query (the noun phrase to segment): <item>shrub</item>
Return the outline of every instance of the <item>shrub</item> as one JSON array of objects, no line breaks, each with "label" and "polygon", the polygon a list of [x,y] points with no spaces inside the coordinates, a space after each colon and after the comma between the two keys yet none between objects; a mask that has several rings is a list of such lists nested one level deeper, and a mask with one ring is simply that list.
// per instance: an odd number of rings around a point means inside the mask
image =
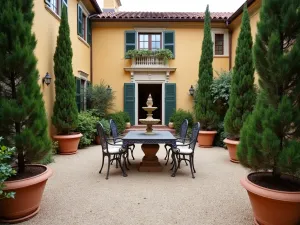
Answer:
[{"label": "shrub", "polygon": [[89,97],[91,102],[91,106],[93,114],[94,115],[100,118],[103,118],[107,116],[109,110],[112,110],[114,105],[113,101],[115,98],[114,92],[108,92],[107,89],[107,85],[103,82],[105,81],[101,80],[99,85],[95,85],[91,87],[89,91],[90,95]]},{"label": "shrub", "polygon": [[25,172],[25,162],[37,162],[43,159],[51,150],[51,142],[48,133],[48,127],[43,98],[39,81],[39,73],[36,67],[37,61],[34,52],[36,45],[36,40],[35,36],[32,32],[32,27],[34,15],[33,10],[33,0],[25,1],[1,1],[0,14],[0,134],[4,139],[4,144],[8,146],[15,146],[18,157],[18,174]]},{"label": "shrub", "polygon": [[129,112],[120,112],[122,115],[126,123],[129,122],[130,122],[130,117],[128,113]]},{"label": "shrub", "polygon": [[204,26],[204,36],[202,46],[202,50],[201,57],[199,65],[198,84],[197,82],[198,90],[195,96],[195,111],[196,119],[200,122],[201,126],[201,130],[214,130],[217,126],[218,118],[213,101],[210,89],[213,79],[213,70],[212,66],[213,56],[213,44],[211,35],[210,20],[210,15],[209,8],[208,5],[205,13]]},{"label": "shrub", "polygon": [[117,112],[109,115],[108,117],[109,119],[113,119],[116,124],[117,128],[119,133],[122,133],[125,129],[126,127],[126,123],[123,115],[123,112],[119,111],[121,112]]},{"label": "shrub", "polygon": [[[13,156],[15,152],[15,148],[9,148],[5,146],[1,146],[0,144],[0,163],[1,161],[0,168],[0,200],[6,198],[14,198],[15,193],[13,192],[4,192],[3,190],[5,186],[4,183],[9,177],[16,174],[16,171],[11,167],[10,162],[11,164],[11,159]],[[0,136],[0,141],[1,143],[2,139]]]},{"label": "shrub", "polygon": [[82,133],[83,136],[81,138],[79,144],[79,148],[83,148],[87,146],[91,145],[91,144],[95,137],[96,131],[96,125],[99,119],[97,117],[93,116],[91,112],[87,111],[85,112],[80,112],[78,115],[78,126],[76,130],[78,132]]},{"label": "shrub", "polygon": [[75,130],[78,124],[78,111],[76,103],[76,90],[72,66],[72,58],[73,54],[71,45],[70,34],[70,30],[68,22],[67,9],[64,7],[62,12],[61,21],[59,29],[59,34],[57,38],[57,45],[56,50],[54,56],[54,71],[56,79],[55,80],[55,91],[56,93],[52,119],[52,123],[57,129],[58,134],[68,135],[74,130]]},{"label": "shrub", "polygon": [[173,121],[175,130],[176,130],[176,133],[178,133],[180,132],[180,128],[182,123],[185,119],[187,119],[189,123],[189,127],[192,127],[194,122],[192,113],[188,111],[186,111],[182,109],[178,109],[176,112],[175,110],[171,116],[171,117]]}]

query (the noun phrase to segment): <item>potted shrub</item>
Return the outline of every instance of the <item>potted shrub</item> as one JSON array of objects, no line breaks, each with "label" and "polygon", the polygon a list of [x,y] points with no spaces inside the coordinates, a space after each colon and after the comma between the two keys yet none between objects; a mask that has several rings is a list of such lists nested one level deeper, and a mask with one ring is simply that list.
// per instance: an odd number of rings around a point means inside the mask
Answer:
[{"label": "potted shrub", "polygon": [[213,143],[214,137],[217,133],[216,129],[218,121],[218,118],[214,104],[210,89],[213,79],[213,70],[212,66],[213,56],[213,44],[211,35],[210,24],[210,14],[208,5],[205,14],[204,37],[202,45],[202,53],[199,65],[199,77],[197,85],[197,90],[195,98],[195,109],[196,119],[201,123],[201,129],[199,133],[198,140],[199,146],[204,147],[211,147]]},{"label": "potted shrub", "polygon": [[260,91],[253,111],[244,124],[241,133],[240,143],[238,147],[238,157],[241,164],[255,172],[242,179],[241,183],[248,193],[254,214],[256,224],[289,225],[295,225],[300,223],[300,180],[295,175],[300,173],[300,97],[300,41],[299,37],[300,31],[300,16],[299,12],[300,2],[296,1],[267,0],[263,2],[260,14],[260,21],[257,26],[258,30],[254,47],[254,60],[259,77]]},{"label": "potted shrub", "polygon": [[171,118],[172,120],[174,125],[174,129],[175,129],[177,134],[181,133],[180,132],[181,125],[184,120],[187,119],[188,121],[189,128],[192,128],[194,121],[192,113],[188,111],[186,111],[182,109],[177,109],[179,110],[174,111],[172,115],[171,114]]},{"label": "potted shrub", "polygon": [[54,57],[54,61],[55,65],[54,67],[55,79],[55,87],[56,94],[52,120],[53,125],[57,128],[57,135],[52,137],[59,142],[59,154],[75,154],[77,151],[79,142],[82,135],[81,133],[76,133],[72,132],[76,129],[78,122],[78,111],[76,103],[76,92],[72,66],[72,57],[73,55],[71,45],[70,35],[70,31],[68,21],[67,12],[65,8],[64,8],[62,13],[60,26],[59,29],[59,34],[57,38],[57,45]]},{"label": "potted shrub", "polygon": [[172,129],[174,129],[174,121],[172,115],[169,120],[168,127]]},{"label": "potted shrub", "polygon": [[129,116],[128,112],[121,112],[123,113],[123,117],[125,121],[126,127],[126,129],[129,129],[131,126],[130,120],[130,116]]},{"label": "potted shrub", "polygon": [[230,160],[236,163],[238,162],[237,155],[237,146],[239,143],[240,135],[240,131],[244,123],[247,118],[251,113],[253,109],[255,102],[256,95],[254,85],[254,71],[253,58],[251,57],[252,53],[252,47],[253,43],[252,41],[250,21],[247,6],[245,3],[244,10],[242,20],[241,29],[238,40],[238,45],[236,51],[235,65],[234,67],[231,87],[229,104],[229,108],[226,114],[224,122],[224,126],[227,137],[224,142],[227,146],[229,154]]},{"label": "potted shrub", "polygon": [[[1,32],[0,39],[0,124],[0,134],[4,139],[4,145],[9,146],[15,146],[16,156],[13,161],[18,163],[13,167],[17,172],[4,182],[4,187],[3,191],[7,193],[11,192],[15,192],[15,198],[6,198],[0,200],[0,223],[11,223],[26,220],[37,214],[40,208],[40,204],[45,186],[48,179],[52,175],[52,170],[47,166],[36,164],[51,154],[51,142],[48,133],[48,128],[44,104],[38,81],[38,72],[36,68],[37,59],[35,58],[34,51],[36,44],[36,39],[32,32],[33,16],[33,0],[26,1],[3,1],[0,8],[0,28]],[[5,164],[1,159],[1,173]]]}]

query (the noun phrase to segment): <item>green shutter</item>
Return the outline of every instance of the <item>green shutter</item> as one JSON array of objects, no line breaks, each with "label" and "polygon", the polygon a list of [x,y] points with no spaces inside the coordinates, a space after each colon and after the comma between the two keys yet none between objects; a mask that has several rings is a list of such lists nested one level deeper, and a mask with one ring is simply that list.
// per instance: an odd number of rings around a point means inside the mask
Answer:
[{"label": "green shutter", "polygon": [[83,37],[83,28],[82,30],[83,26],[83,15],[81,6],[78,3],[77,6],[77,21],[78,35],[81,37]]},{"label": "green shutter", "polygon": [[128,113],[130,117],[130,121],[132,125],[135,124],[135,84],[133,83],[125,83],[124,86],[124,111]]},{"label": "green shutter", "polygon": [[165,121],[166,125],[168,123],[171,116],[174,110],[176,110],[176,84],[174,83],[166,83],[165,86]]},{"label": "green shutter", "polygon": [[86,98],[87,100],[86,107],[87,105],[87,110],[91,109],[92,105],[91,107],[91,88],[92,86],[90,81],[87,81],[87,88],[86,92],[87,94]]},{"label": "green shutter", "polygon": [[78,110],[79,113],[81,110],[81,79],[80,79],[76,77],[75,76],[76,88],[76,102]]},{"label": "green shutter", "polygon": [[87,26],[87,41],[91,46],[92,40],[92,31],[91,26],[92,24],[90,19],[88,19]]},{"label": "green shutter", "polygon": [[136,49],[136,32],[134,31],[125,31],[125,55],[127,51]]},{"label": "green shutter", "polygon": [[174,57],[175,59],[175,32],[173,31],[164,31],[164,49],[168,49],[172,51]]}]

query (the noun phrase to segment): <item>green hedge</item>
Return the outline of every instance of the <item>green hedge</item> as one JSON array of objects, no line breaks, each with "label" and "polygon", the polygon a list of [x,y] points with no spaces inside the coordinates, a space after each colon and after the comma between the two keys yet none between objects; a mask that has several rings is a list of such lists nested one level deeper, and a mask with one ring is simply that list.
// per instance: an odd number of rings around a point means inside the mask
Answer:
[{"label": "green hedge", "polygon": [[175,110],[171,116],[170,121],[173,121],[175,130],[176,130],[176,133],[179,133],[180,131],[180,127],[184,119],[188,119],[189,125],[189,127],[192,127],[194,122],[193,116],[191,112],[183,110],[184,109],[178,109],[176,112]]},{"label": "green hedge", "polygon": [[117,128],[119,133],[123,133],[124,129],[125,131],[126,126],[126,122],[124,116],[124,112],[120,111],[109,115],[108,118],[109,119],[113,119],[116,124]]}]

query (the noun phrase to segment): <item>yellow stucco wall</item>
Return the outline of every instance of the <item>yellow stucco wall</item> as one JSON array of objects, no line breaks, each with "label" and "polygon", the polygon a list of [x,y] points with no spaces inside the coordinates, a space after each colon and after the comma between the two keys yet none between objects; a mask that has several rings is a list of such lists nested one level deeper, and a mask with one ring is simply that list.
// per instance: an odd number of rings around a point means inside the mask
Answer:
[{"label": "yellow stucco wall", "polygon": [[[170,74],[170,82],[177,84],[177,108],[182,108],[188,110],[192,110],[193,104],[193,99],[188,92],[190,86],[197,83],[198,75],[198,69],[201,51],[203,36],[203,24],[197,23],[193,24],[171,23],[126,23],[126,27],[123,23],[99,23],[94,23],[93,32],[93,84],[99,84],[101,79],[111,86],[116,93],[115,110],[123,110],[123,91],[124,83],[130,82],[130,73],[124,71],[124,67],[131,67],[131,60],[124,59],[124,32],[127,30],[132,30],[137,27],[148,28],[164,28],[175,31],[175,52],[176,56],[174,60],[170,60],[170,67],[176,67],[176,72]],[[214,73],[229,69],[229,57],[218,57],[213,60]]]},{"label": "yellow stucco wall", "polygon": [[[44,0],[34,0],[34,11],[35,15],[33,28],[33,32],[35,33],[37,41],[35,52],[38,62],[37,66],[40,76],[39,82],[41,86],[41,90],[45,103],[45,105],[49,127],[49,131],[52,135],[54,131],[51,120],[55,98],[55,86],[54,82],[55,78],[53,57],[55,52],[57,35],[60,23],[60,18],[51,13],[45,6]],[[72,43],[73,53],[73,71],[74,75],[78,75],[79,70],[84,72],[90,75],[90,47],[79,39],[77,35],[77,0],[68,0],[68,14],[70,29],[70,35]],[[42,84],[42,79],[45,75],[48,71],[52,78],[51,84],[48,86]],[[91,79],[89,75],[87,79]]]}]

